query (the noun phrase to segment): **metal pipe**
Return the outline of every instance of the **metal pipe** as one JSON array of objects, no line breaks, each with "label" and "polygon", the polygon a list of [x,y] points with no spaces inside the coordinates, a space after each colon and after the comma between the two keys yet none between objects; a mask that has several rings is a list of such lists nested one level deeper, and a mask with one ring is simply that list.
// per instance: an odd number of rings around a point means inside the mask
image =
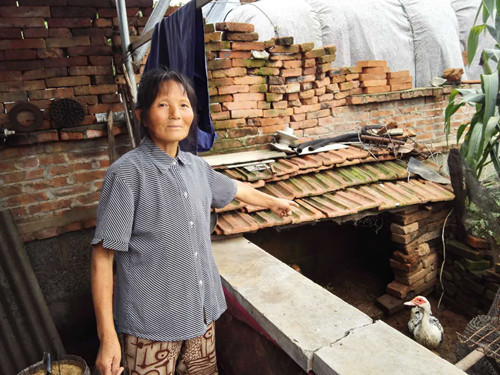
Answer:
[{"label": "metal pipe", "polygon": [[[151,31],[149,38],[151,39],[153,30],[155,25],[162,20],[170,4],[171,0],[166,0],[162,1],[159,1],[154,9],[147,22],[141,34],[141,37]],[[149,41],[144,44],[135,50],[131,50],[133,53],[133,57],[132,61],[134,66],[138,66],[141,64],[142,60],[148,49],[149,45]]]},{"label": "metal pipe", "polygon": [[123,74],[127,74],[130,80],[132,87],[132,95],[134,98],[137,97],[135,74],[133,68],[131,58],[129,51],[130,39],[128,25],[128,20],[126,10],[126,5],[125,0],[116,0],[116,5],[119,23],[120,34],[121,36],[122,51],[125,67],[126,65],[126,70]]},{"label": "metal pipe", "polygon": [[[129,52],[133,52],[136,50],[140,47],[147,43],[152,39],[153,29],[150,30],[144,33],[128,47]],[[196,8],[199,9],[203,7],[205,5],[211,2],[213,0],[196,0]],[[137,58],[135,61],[138,62]],[[117,0],[117,4],[118,6],[118,2]],[[171,0],[166,0],[169,1]]]}]

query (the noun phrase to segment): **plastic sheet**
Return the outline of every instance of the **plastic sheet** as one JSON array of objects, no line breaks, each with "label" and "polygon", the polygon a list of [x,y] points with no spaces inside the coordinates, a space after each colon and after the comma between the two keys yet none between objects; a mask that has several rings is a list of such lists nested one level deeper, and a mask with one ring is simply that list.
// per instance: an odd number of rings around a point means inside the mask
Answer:
[{"label": "plastic sheet", "polygon": [[[254,24],[260,40],[266,40],[278,36],[293,36],[296,43],[314,42],[316,46],[337,45],[337,56],[334,66],[338,67],[355,65],[358,60],[385,59],[392,71],[409,70],[414,79],[414,87],[429,86],[429,81],[435,76],[440,76],[445,68],[464,68],[462,56],[469,29],[473,22],[477,6],[470,6],[471,0],[289,0],[262,0],[257,2],[241,5],[225,2],[212,4],[204,9],[207,22],[242,22]],[[479,78],[478,69],[473,67],[469,71],[473,73],[471,77],[466,74],[461,79],[475,79]]]}]

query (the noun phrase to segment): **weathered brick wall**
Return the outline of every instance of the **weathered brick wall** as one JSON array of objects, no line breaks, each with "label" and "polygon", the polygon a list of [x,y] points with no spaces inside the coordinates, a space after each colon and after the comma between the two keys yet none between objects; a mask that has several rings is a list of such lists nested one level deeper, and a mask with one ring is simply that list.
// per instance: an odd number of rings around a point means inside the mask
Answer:
[{"label": "weathered brick wall", "polygon": [[[96,114],[114,110],[123,110],[117,94],[117,83],[124,81],[120,74],[120,40],[114,3],[106,0],[20,0],[18,8],[15,1],[0,2],[0,127],[9,127],[8,112],[17,100],[28,100],[42,109],[44,118],[43,130],[11,137],[6,147],[0,151],[0,206],[13,211],[19,230],[25,241],[47,238],[66,232],[92,227],[100,184],[108,162],[105,124],[96,124]],[[448,89],[424,89],[368,95],[362,95],[359,73],[351,68],[333,69],[330,62],[334,60],[335,47],[313,49],[312,44],[277,46],[273,41],[257,42],[251,26],[239,24],[241,33],[216,31],[213,25],[206,25],[206,45],[212,117],[219,137],[211,153],[230,152],[266,147],[275,132],[289,124],[302,140],[350,131],[357,126],[395,121],[401,126],[413,129],[419,140],[436,142],[444,140],[442,111],[446,105]],[[86,113],[85,124],[79,127],[57,129],[51,124],[48,109],[52,98],[71,97],[83,103]],[[129,26],[132,41],[141,30],[151,12],[148,0],[128,0]],[[118,140],[120,154],[128,150],[124,124],[116,124],[114,130]],[[457,114],[455,126],[468,118],[470,111]],[[270,57],[264,59],[253,56],[251,51],[268,52]]]},{"label": "weathered brick wall", "polygon": [[[109,110],[122,110],[117,90],[117,74],[121,69],[120,47],[118,33],[118,22],[115,4],[110,0],[21,0],[17,2],[12,0],[2,0],[0,9],[0,126],[8,126],[8,112],[17,101],[30,101],[43,111],[44,122],[42,128],[48,132],[37,135],[39,140],[53,140],[64,139],[65,131],[48,131],[55,126],[51,123],[48,111],[52,98],[73,97],[83,105],[86,115],[83,125],[96,123],[95,113],[105,113]],[[151,11],[152,0],[130,0],[127,10],[132,41],[141,31]]]}]

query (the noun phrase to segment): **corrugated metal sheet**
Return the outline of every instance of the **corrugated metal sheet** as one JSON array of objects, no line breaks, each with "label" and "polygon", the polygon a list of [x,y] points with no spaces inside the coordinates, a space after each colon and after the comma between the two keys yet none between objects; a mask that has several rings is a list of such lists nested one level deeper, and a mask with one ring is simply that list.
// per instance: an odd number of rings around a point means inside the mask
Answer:
[{"label": "corrugated metal sheet", "polygon": [[0,211],[0,350],[0,374],[10,375],[15,374],[32,364],[41,360],[44,351],[49,352],[56,358],[64,353],[64,348],[38,283],[23,245],[19,237],[10,211]]}]

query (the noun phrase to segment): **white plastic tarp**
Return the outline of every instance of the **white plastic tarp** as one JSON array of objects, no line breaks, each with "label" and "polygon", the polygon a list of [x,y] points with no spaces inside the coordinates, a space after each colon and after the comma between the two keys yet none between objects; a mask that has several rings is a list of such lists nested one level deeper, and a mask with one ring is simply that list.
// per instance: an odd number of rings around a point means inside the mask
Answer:
[{"label": "white plastic tarp", "polygon": [[[239,5],[233,2],[211,3],[203,9],[208,22],[242,22],[254,24],[259,35],[259,40],[267,40],[276,36],[293,36],[296,43],[314,42],[316,46],[329,45],[337,45],[337,58],[333,65],[338,67],[355,65],[358,60],[387,60],[391,71],[409,70],[414,78],[414,87],[428,86],[431,79],[442,74],[445,68],[464,68],[462,53],[468,33],[474,19],[473,8],[469,5],[476,0],[261,0],[254,3]],[[460,14],[460,21],[455,11]]]}]

